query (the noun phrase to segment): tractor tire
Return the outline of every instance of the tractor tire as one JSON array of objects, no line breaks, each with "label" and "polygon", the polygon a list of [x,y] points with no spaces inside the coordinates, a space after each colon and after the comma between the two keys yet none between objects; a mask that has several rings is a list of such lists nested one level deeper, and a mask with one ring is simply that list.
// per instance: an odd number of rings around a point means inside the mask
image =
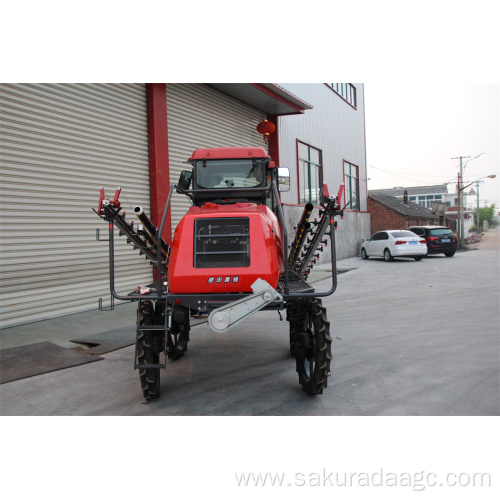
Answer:
[{"label": "tractor tire", "polygon": [[[139,333],[138,334],[138,350],[137,361],[139,365],[150,365],[159,364],[159,350],[155,341],[152,331],[142,330],[139,327],[153,324],[154,312],[153,303],[150,301],[140,301],[138,312]],[[146,401],[154,400],[160,397],[160,368],[141,368],[139,371],[142,391]]]},{"label": "tractor tire", "polygon": [[310,395],[322,394],[327,385],[327,381],[330,374],[330,364],[332,359],[331,350],[332,339],[330,335],[330,324],[327,319],[326,310],[322,305],[321,300],[317,298],[305,299],[294,312],[297,328],[297,341],[295,350],[296,370],[299,375],[299,382],[304,392]]},{"label": "tractor tire", "polygon": [[172,313],[171,331],[167,335],[167,355],[170,360],[177,360],[181,358],[187,350],[189,340],[190,326],[189,317],[190,319],[190,314],[189,309],[179,306],[174,306]]},{"label": "tractor tire", "polygon": [[[297,340],[298,331],[297,326],[297,320],[295,312],[296,310],[296,304],[286,308],[286,319],[289,323],[289,343],[290,355],[295,358],[295,351]],[[302,324],[304,320],[302,317]]]}]

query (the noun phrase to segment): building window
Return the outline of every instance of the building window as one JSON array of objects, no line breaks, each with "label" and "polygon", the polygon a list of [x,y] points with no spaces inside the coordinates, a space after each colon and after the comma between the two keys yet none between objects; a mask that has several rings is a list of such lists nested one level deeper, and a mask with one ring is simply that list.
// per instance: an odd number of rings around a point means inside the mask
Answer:
[{"label": "building window", "polygon": [[320,150],[298,141],[298,158],[299,180],[300,203],[303,204],[309,203],[318,204],[321,202],[321,191],[323,182],[322,169],[322,155]]},{"label": "building window", "polygon": [[438,201],[442,202],[444,196],[440,195],[422,195],[417,197],[414,196],[410,197],[410,201],[414,201],[426,208],[432,208],[432,201]]},{"label": "building window", "polygon": [[328,83],[327,85],[330,87],[339,95],[350,104],[357,109],[357,99],[356,88],[350,83]]},{"label": "building window", "polygon": [[360,210],[359,197],[359,167],[344,160],[344,178],[345,186],[346,208],[354,210]]}]

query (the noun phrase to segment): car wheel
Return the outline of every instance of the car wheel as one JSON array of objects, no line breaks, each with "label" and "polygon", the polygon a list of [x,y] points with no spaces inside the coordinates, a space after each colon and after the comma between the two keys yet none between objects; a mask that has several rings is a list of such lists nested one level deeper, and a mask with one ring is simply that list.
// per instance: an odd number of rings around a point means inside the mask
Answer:
[{"label": "car wheel", "polygon": [[444,254],[446,255],[444,256],[449,257],[453,257],[455,253],[456,252],[448,252]]},{"label": "car wheel", "polygon": [[394,260],[394,257],[392,256],[390,250],[386,248],[384,251],[384,258],[386,262],[390,262]]},{"label": "car wheel", "polygon": [[367,254],[365,249],[363,247],[361,250],[361,255],[362,259],[366,260],[370,257]]},{"label": "car wheel", "polygon": [[420,261],[422,260],[422,256],[416,256],[414,257],[415,261]]}]

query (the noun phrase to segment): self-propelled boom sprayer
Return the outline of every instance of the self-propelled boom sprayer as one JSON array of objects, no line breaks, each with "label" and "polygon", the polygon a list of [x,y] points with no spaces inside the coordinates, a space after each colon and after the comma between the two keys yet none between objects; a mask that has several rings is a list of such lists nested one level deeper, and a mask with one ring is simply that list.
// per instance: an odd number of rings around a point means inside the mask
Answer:
[{"label": "self-propelled boom sprayer", "polygon": [[[128,221],[119,201],[120,187],[112,200],[106,199],[102,187],[97,212],[109,225],[110,265],[110,286],[112,294],[116,299],[138,301],[138,309],[134,366],[139,370],[142,390],[147,401],[160,397],[160,369],[167,367],[167,360],[179,360],[188,348],[191,317],[204,318],[214,333],[225,332],[252,318],[257,311],[286,311],[289,327],[289,344],[303,390],[309,394],[322,394],[330,375],[331,347],[330,325],[321,298],[332,294],[336,290],[335,216],[341,215],[340,202],[343,184],[337,196],[329,196],[327,186],[323,185],[322,202],[318,205],[306,204],[293,239],[288,236],[279,194],[289,188],[287,168],[278,167],[263,148],[235,147],[197,149],[188,160],[191,169],[182,172],[178,185],[171,185],[159,228],[152,223],[142,208],[137,205],[133,210],[139,221]],[[131,245],[156,268],[155,282],[123,296],[116,292],[114,282],[114,226]],[[174,192],[188,196],[193,204],[178,224],[172,242],[168,245],[161,235]],[[332,267],[332,286],[327,292],[317,292],[307,281],[308,275],[327,245],[329,239]],[[318,211],[319,219],[311,220],[314,209]]]}]

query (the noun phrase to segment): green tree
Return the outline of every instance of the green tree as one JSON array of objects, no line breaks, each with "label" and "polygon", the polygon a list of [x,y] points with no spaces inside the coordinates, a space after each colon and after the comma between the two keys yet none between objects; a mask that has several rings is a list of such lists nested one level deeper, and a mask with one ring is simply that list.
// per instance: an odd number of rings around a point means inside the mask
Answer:
[{"label": "green tree", "polygon": [[[484,220],[488,221],[489,227],[494,227],[497,225],[497,221],[495,218],[495,203],[490,206],[479,208],[480,226],[482,229]],[[474,212],[474,220],[477,221],[477,207]]]}]

